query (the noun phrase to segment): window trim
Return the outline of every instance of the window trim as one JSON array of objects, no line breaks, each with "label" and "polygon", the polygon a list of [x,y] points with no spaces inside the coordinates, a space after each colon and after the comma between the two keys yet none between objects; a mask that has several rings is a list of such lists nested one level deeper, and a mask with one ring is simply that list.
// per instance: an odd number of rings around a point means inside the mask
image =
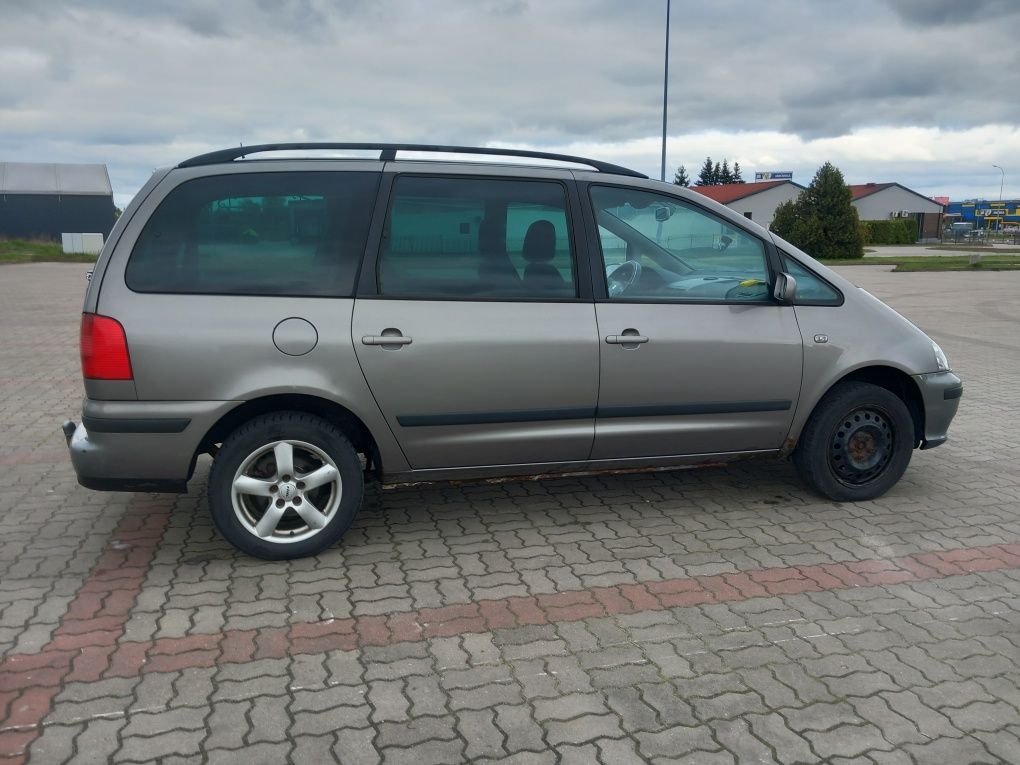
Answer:
[{"label": "window trim", "polygon": [[[361,299],[433,302],[541,303],[592,303],[592,284],[583,276],[589,271],[587,239],[579,222],[582,218],[577,190],[574,182],[557,178],[539,178],[494,174],[458,173],[445,170],[441,172],[407,172],[393,171],[385,172],[376,207],[376,215],[369,238],[370,250],[363,259],[355,297]],[[575,297],[522,297],[502,296],[382,295],[379,289],[378,270],[385,238],[384,234],[396,196],[398,179],[405,177],[413,178],[464,180],[483,180],[555,184],[563,188],[565,204],[564,209],[574,268]]]},{"label": "window trim", "polygon": [[[583,190],[579,190],[587,226],[592,233],[589,249],[589,259],[596,303],[621,304],[639,304],[702,305],[769,306],[783,305],[773,297],[773,292],[777,273],[781,270],[781,262],[774,242],[740,225],[721,217],[707,208],[683,197],[663,191],[649,189],[635,185],[591,181],[585,184]],[[594,204],[591,198],[592,187],[621,189],[662,196],[699,213],[720,220],[746,236],[760,242],[763,248],[765,264],[768,276],[768,297],[762,300],[701,300],[641,297],[610,298],[604,269],[604,260]]]},{"label": "window trim", "polygon": [[[132,242],[123,267],[121,277],[125,287],[132,293],[142,295],[205,296],[266,298],[291,298],[333,300],[340,299],[353,299],[356,295],[360,273],[364,260],[364,253],[359,254],[352,282],[347,290],[326,294],[246,292],[159,290],[138,290],[128,282],[128,272],[137,249],[151,221],[165,202],[177,191],[188,184],[211,179],[221,179],[227,177],[243,177],[282,175],[306,175],[317,174],[332,177],[354,173],[375,176],[376,199],[383,181],[383,174],[380,170],[359,169],[285,170],[262,170],[255,172],[215,173],[185,179],[169,188],[155,203],[151,211],[146,214],[143,224]],[[366,247],[372,243],[373,228],[370,223],[366,236]],[[375,206],[378,202],[374,201],[371,215],[373,224],[377,211]]]}]

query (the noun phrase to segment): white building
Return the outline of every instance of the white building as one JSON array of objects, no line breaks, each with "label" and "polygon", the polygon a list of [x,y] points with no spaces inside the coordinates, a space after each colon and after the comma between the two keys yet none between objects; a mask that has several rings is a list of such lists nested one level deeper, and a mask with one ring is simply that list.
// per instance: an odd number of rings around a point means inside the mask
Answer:
[{"label": "white building", "polygon": [[913,218],[917,221],[919,238],[923,240],[936,239],[940,237],[941,219],[944,209],[942,205],[934,200],[897,183],[869,183],[850,186],[854,205],[857,209],[859,219],[863,221],[885,220],[891,218]]},{"label": "white building", "polygon": [[772,221],[777,207],[783,202],[795,199],[805,188],[790,180],[706,186],[692,186],[691,190],[726,205],[762,226],[767,228]]}]

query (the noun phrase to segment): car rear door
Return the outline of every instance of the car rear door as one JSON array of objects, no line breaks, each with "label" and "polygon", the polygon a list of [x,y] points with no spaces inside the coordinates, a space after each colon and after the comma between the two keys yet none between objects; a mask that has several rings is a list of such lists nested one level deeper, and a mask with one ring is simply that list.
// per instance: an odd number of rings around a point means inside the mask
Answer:
[{"label": "car rear door", "polygon": [[579,258],[571,223],[579,214],[575,190],[567,176],[535,172],[527,179],[489,176],[424,174],[396,173],[379,251],[363,267],[353,318],[352,337],[361,367],[379,405],[413,470],[487,466],[585,462],[593,443],[599,347],[586,261]]},{"label": "car rear door", "polygon": [[[681,199],[642,189],[592,184],[588,219],[596,234],[593,238],[601,262],[595,272],[597,319],[601,341],[600,385],[593,460],[779,449],[789,430],[802,379],[802,342],[793,308],[777,304],[771,296],[773,246],[770,242]],[[635,267],[626,260],[644,264],[639,277],[627,286]]]}]

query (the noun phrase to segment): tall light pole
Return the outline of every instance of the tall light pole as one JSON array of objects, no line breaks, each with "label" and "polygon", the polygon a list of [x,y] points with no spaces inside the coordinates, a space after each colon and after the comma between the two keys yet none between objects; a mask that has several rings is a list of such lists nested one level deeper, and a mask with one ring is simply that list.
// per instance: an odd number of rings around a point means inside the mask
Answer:
[{"label": "tall light pole", "polygon": [[1001,166],[993,164],[993,167],[999,169],[1001,174],[1000,183],[999,201],[1001,201],[1002,197],[1004,178],[1004,170]]},{"label": "tall light pole", "polygon": [[666,174],[666,148],[667,126],[667,103],[668,87],[669,53],[670,11],[671,0],[667,0],[664,67],[663,92],[662,123],[661,169],[660,179],[665,182]]}]

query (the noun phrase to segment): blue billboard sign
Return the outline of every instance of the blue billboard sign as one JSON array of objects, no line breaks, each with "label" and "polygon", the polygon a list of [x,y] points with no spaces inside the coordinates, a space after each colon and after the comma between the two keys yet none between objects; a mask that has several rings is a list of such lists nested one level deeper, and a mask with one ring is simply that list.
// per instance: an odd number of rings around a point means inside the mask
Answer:
[{"label": "blue billboard sign", "polygon": [[978,228],[990,228],[995,229],[1020,225],[1020,200],[950,202],[945,211],[948,217],[964,222],[971,222]]},{"label": "blue billboard sign", "polygon": [[792,180],[793,175],[793,171],[763,171],[755,173],[755,182],[764,181]]}]

